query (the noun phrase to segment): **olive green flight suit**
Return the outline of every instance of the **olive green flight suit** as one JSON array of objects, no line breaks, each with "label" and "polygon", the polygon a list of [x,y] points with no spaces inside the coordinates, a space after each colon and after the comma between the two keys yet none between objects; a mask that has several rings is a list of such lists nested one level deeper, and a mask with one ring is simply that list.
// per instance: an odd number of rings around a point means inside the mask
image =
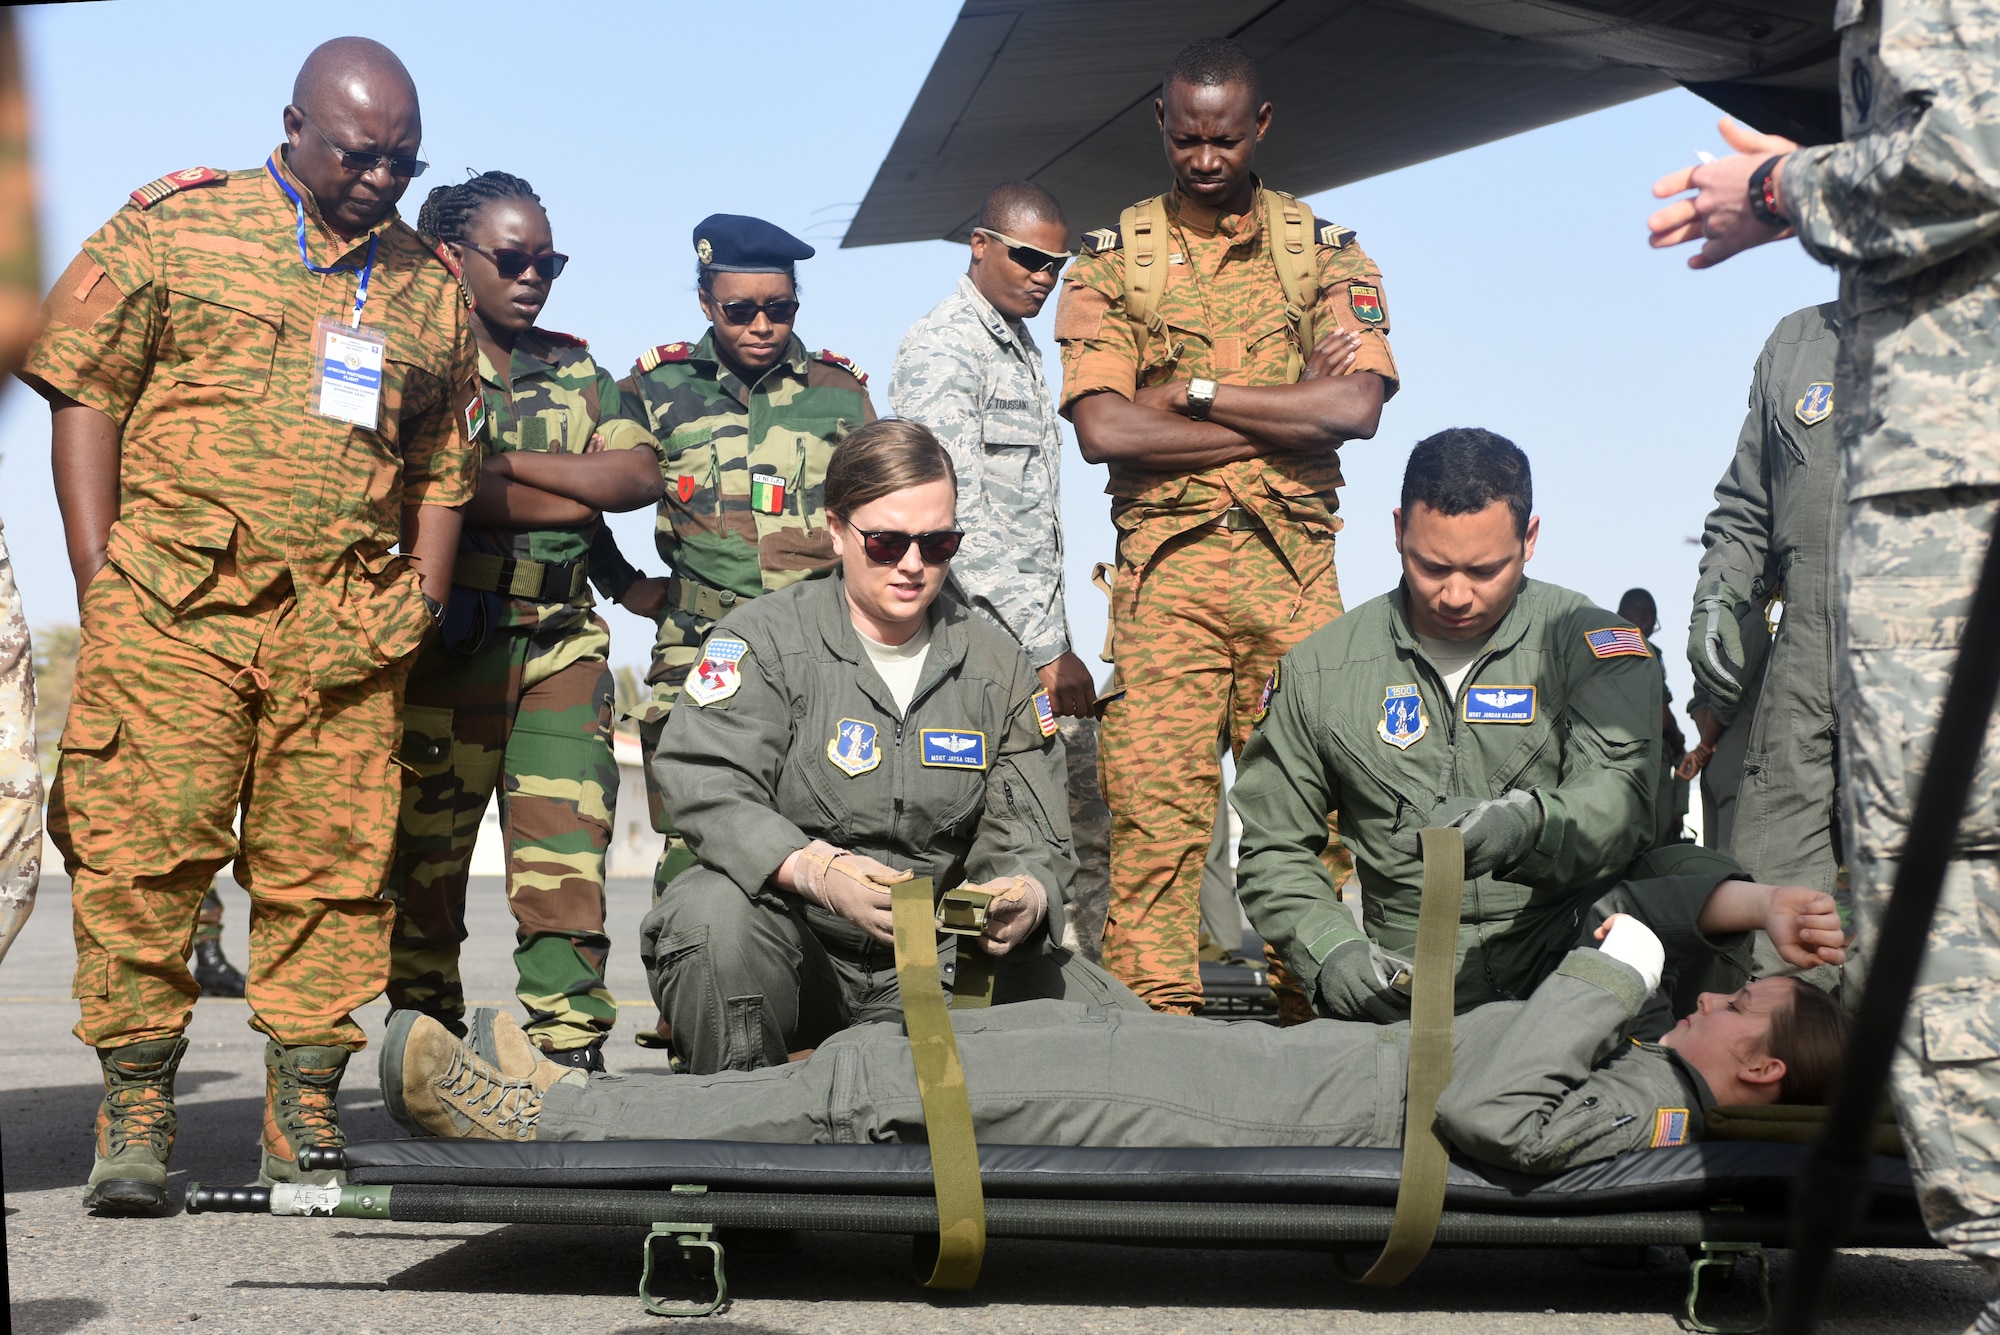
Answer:
[{"label": "olive green flight suit", "polygon": [[1506,875],[1468,881],[1459,936],[1456,999],[1460,1011],[1493,1000],[1526,998],[1574,943],[1578,914],[1651,843],[1662,703],[1650,653],[1630,624],[1566,589],[1528,579],[1453,698],[1412,632],[1401,588],[1352,610],[1289,652],[1279,670],[1269,710],[1245,749],[1232,799],[1243,822],[1237,879],[1247,915],[1309,990],[1334,946],[1361,935],[1320,860],[1330,811],[1356,861],[1365,936],[1405,959],[1414,953],[1423,865],[1415,836],[1431,812],[1451,799],[1485,800],[1519,788],[1536,794],[1545,824],[1533,851]]},{"label": "olive green flight suit", "polygon": [[893,949],[842,918],[774,888],[770,879],[789,855],[816,838],[933,879],[935,891],[1024,873],[1042,882],[1049,899],[1042,929],[997,962],[996,1001],[1062,996],[1099,1006],[1144,1008],[1135,996],[1096,966],[1058,946],[1074,872],[1062,744],[1037,711],[1038,680],[1016,640],[945,593],[930,611],[932,638],[921,680],[906,712],[898,709],[851,624],[842,576],[837,573],[768,594],[735,609],[710,635],[667,722],[651,765],[669,816],[699,862],[672,881],[641,925],[641,954],[678,1054],[696,1073],[774,1065],[854,1022],[901,1018]]},{"label": "olive green flight suit", "polygon": [[[988,1143],[1128,1147],[1399,1146],[1403,1132],[1409,1026],[1330,1021],[1282,1028],[1147,1013],[1095,1012],[1081,1005],[1039,1001],[952,1015],[977,1137]],[[1629,1151],[1698,1140],[1714,1097],[1698,1073],[1675,1053],[1652,1042],[1674,1024],[1667,1012],[1648,1008],[1637,971],[1591,948],[1574,948],[1525,1001],[1489,1003],[1456,1019],[1453,1079],[1438,1103],[1439,1129],[1466,1155],[1505,1168],[1548,1174]],[[924,1121],[908,1040],[900,1025],[871,1023],[834,1036],[803,1062],[758,1071],[697,1075],[593,1076],[582,1088],[559,1083],[546,1094],[536,1137],[545,1140],[680,1138],[816,1144],[924,1140]],[[1717,880],[1713,875],[1621,884],[1585,912],[1578,929],[1585,934],[1612,912],[1631,912],[1654,927],[1673,959],[1724,948],[1733,937],[1702,938],[1693,921]]]}]

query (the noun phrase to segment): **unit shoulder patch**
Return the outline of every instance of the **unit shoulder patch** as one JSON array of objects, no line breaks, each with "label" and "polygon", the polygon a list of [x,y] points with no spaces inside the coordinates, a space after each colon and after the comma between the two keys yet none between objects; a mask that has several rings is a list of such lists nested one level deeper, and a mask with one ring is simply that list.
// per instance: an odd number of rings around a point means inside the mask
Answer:
[{"label": "unit shoulder patch", "polygon": [[650,372],[663,364],[688,362],[694,346],[686,342],[674,342],[654,346],[641,353],[636,364],[640,373]]},{"label": "unit shoulder patch", "polygon": [[852,359],[826,349],[810,354],[814,360],[844,371],[851,375],[865,387],[868,382],[869,376],[857,366]]},{"label": "unit shoulder patch", "polygon": [[229,180],[228,171],[204,167],[191,167],[162,177],[131,192],[128,198],[142,210],[149,209],[162,200],[183,190]]},{"label": "unit shoulder patch", "polygon": [[879,728],[875,724],[844,717],[837,722],[835,735],[827,742],[826,753],[831,763],[851,777],[857,777],[878,768],[883,758],[878,743]]},{"label": "unit shoulder patch", "polygon": [[1382,304],[1380,288],[1353,282],[1349,287],[1351,309],[1356,318],[1372,325],[1381,325],[1386,319],[1386,312]]},{"label": "unit shoulder patch", "polygon": [[1115,252],[1122,248],[1122,233],[1119,227],[1112,227],[1094,229],[1084,234],[1083,245],[1090,254],[1105,254]]},{"label": "unit shoulder patch", "polygon": [[1808,386],[1804,394],[1795,405],[1795,415],[1802,424],[1812,426],[1827,419],[1833,411],[1834,387],[1831,382],[1814,382]]},{"label": "unit shoulder patch", "polygon": [[1406,750],[1427,735],[1429,721],[1425,713],[1418,686],[1413,683],[1387,687],[1382,717],[1377,726],[1378,735],[1386,742],[1402,750]]},{"label": "unit shoulder patch", "polygon": [[732,697],[741,687],[741,660],[748,655],[749,649],[745,641],[727,636],[714,636],[704,647],[702,657],[689,673],[682,694],[699,706],[708,706]]},{"label": "unit shoulder patch", "polygon": [[1313,221],[1314,231],[1319,245],[1336,250],[1344,249],[1355,240],[1357,233],[1353,230],[1315,216]]},{"label": "unit shoulder patch", "polygon": [[1584,633],[1587,645],[1595,658],[1604,659],[1621,656],[1653,657],[1650,647],[1638,631],[1629,627],[1608,627]]},{"label": "unit shoulder patch", "polygon": [[567,333],[535,327],[534,333],[552,345],[558,347],[567,347],[589,349],[586,339]]}]

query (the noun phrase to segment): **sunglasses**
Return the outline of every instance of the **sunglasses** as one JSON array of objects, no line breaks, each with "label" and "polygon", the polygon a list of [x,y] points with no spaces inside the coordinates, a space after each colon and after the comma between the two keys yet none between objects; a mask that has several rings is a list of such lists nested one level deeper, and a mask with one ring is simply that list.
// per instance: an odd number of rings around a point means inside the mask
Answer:
[{"label": "sunglasses", "polygon": [[1057,272],[1072,256],[1072,252],[1051,253],[1028,245],[1002,233],[982,227],[976,227],[972,230],[1006,247],[1009,259],[1032,274]]},{"label": "sunglasses", "polygon": [[344,169],[358,175],[365,175],[386,165],[391,177],[412,179],[425,173],[429,164],[417,158],[392,156],[345,148],[331,140],[301,108],[299,114],[336,155]]},{"label": "sunglasses", "polygon": [[890,565],[900,563],[912,544],[917,545],[922,561],[928,565],[941,565],[950,561],[959,549],[964,535],[962,531],[946,530],[914,534],[892,530],[869,531],[857,529],[852,530],[862,536],[864,549],[869,560],[877,564]]},{"label": "sunglasses", "polygon": [[490,249],[467,242],[461,242],[465,247],[486,257],[493,263],[500,277],[508,279],[518,278],[531,267],[542,279],[552,281],[562,273],[569,260],[568,256],[559,252],[533,254],[512,248]]},{"label": "sunglasses", "polygon": [[759,303],[744,299],[716,303],[716,308],[726,322],[733,326],[750,325],[760,313],[767,316],[773,324],[791,324],[795,318],[800,304],[795,298],[782,298]]}]

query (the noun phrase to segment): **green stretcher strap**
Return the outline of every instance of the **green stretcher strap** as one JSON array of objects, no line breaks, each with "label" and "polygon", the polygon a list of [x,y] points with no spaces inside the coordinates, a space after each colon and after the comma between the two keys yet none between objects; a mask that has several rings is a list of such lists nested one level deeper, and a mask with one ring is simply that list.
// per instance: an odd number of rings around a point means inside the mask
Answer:
[{"label": "green stretcher strap", "polygon": [[941,896],[938,905],[938,923],[940,931],[955,938],[956,948],[951,1008],[957,1010],[983,1008],[992,1005],[997,980],[994,968],[995,962],[979,944],[986,925],[990,904],[996,896],[992,893],[961,886]]},{"label": "green stretcher strap", "polygon": [[1436,1102],[1452,1078],[1456,948],[1464,887],[1464,855],[1461,831],[1439,828],[1421,830],[1424,871],[1413,975],[1402,1171],[1390,1235],[1382,1251],[1359,1282],[1385,1288],[1402,1282],[1422,1261],[1432,1246],[1443,1210],[1449,1165],[1449,1148],[1436,1131]]},{"label": "green stretcher strap", "polygon": [[979,1276],[986,1240],[986,1222],[977,1146],[967,1089],[939,971],[936,916],[930,877],[917,877],[891,886],[896,971],[930,1150],[938,1217],[938,1247],[935,1265],[924,1287],[941,1290],[970,1290]]}]

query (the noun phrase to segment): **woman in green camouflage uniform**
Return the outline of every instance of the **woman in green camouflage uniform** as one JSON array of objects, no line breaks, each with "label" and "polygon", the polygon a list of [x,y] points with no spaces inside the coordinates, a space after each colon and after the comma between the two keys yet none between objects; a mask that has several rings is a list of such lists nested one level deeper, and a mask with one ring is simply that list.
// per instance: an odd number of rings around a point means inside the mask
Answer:
[{"label": "woman in green camouflage uniform", "polygon": [[611,747],[613,689],[607,624],[591,610],[586,561],[603,512],[637,509],[657,499],[661,485],[653,436],[624,410],[621,391],[580,340],[533,326],[567,258],[555,251],[547,215],[525,180],[491,172],[430,193],[417,224],[459,274],[471,306],[482,381],[486,459],[465,526],[442,636],[426,647],[410,679],[405,716],[405,782],[390,892],[398,906],[389,988],[392,1007],[419,1009],[457,1027],[466,1009],[458,968],[469,864],[484,811],[497,785],[507,854],[507,893],[517,924],[518,989],[531,1039],[558,1061],[601,1071],[601,1045],[618,1012],[605,983],[604,868],[619,778]]}]

